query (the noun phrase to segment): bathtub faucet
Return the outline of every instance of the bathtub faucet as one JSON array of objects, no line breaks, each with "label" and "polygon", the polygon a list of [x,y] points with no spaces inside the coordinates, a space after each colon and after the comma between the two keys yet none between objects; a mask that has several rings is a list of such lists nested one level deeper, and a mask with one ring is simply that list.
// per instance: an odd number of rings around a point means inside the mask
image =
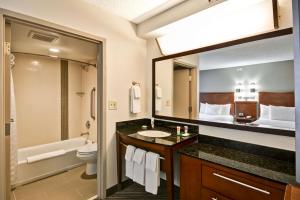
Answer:
[{"label": "bathtub faucet", "polygon": [[86,133],[81,133],[80,136],[88,135],[89,137],[89,132],[84,132]]}]

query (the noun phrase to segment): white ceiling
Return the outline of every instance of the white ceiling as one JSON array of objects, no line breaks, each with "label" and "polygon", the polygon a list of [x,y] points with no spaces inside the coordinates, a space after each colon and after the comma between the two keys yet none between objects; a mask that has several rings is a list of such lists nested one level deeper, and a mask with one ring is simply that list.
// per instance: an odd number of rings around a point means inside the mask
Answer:
[{"label": "white ceiling", "polygon": [[186,0],[83,0],[85,1],[100,7],[108,11],[124,18],[132,22],[137,24],[142,22],[168,9]]},{"label": "white ceiling", "polygon": [[[91,63],[95,63],[97,55],[97,45],[94,43],[63,35],[42,30],[28,26],[17,23],[12,23],[12,45],[11,43],[12,52],[16,52],[29,53],[49,56],[50,55],[59,56],[57,57],[63,58],[81,61]],[[33,30],[39,32],[57,36],[59,39],[51,43],[33,39],[28,37],[28,33]],[[53,53],[49,51],[49,48],[56,48],[61,51],[58,53]]]},{"label": "white ceiling", "polygon": [[230,47],[219,49],[202,53],[199,54],[199,66],[200,70],[206,70],[213,69],[234,67],[250,65],[282,61],[289,60],[293,60],[293,40],[292,35],[283,36],[269,39],[268,39],[247,43]]}]

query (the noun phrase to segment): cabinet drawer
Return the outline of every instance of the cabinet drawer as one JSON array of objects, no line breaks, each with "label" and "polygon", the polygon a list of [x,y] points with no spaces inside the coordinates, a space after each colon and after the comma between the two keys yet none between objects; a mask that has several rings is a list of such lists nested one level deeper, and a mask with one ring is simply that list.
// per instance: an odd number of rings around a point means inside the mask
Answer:
[{"label": "cabinet drawer", "polygon": [[236,175],[233,173],[226,172],[206,165],[202,165],[202,185],[227,197],[232,199],[239,200],[283,200],[284,195],[283,191],[261,183],[259,181],[257,182],[252,179],[251,180],[244,177],[239,173],[239,175]]},{"label": "cabinet drawer", "polygon": [[231,200],[215,192],[205,188],[202,188],[201,191],[201,200]]}]

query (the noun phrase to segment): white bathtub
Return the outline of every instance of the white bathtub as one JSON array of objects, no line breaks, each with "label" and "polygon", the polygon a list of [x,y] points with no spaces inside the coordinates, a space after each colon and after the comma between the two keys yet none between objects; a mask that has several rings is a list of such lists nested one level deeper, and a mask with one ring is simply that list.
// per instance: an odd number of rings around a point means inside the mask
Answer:
[{"label": "white bathtub", "polygon": [[[76,152],[79,147],[85,145],[86,139],[82,137],[77,137],[79,138],[75,138],[63,141],[56,142],[48,144],[34,146],[32,147],[18,149],[18,157],[17,178],[17,182],[12,186],[17,186],[21,185],[41,179],[70,169],[84,164],[85,163],[76,157]],[[57,156],[31,163],[28,163],[27,160],[28,157],[35,156],[51,152],[57,151],[60,150],[64,150],[65,154]]]}]

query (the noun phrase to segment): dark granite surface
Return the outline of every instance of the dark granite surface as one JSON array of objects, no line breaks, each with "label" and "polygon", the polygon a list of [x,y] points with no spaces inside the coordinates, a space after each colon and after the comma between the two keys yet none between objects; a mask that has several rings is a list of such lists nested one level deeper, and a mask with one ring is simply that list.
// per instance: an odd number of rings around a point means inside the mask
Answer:
[{"label": "dark granite surface", "polygon": [[[278,158],[278,155],[288,155],[288,152],[283,152],[281,150],[270,148],[266,151],[270,153],[268,157],[265,152],[257,153],[244,148],[242,142],[236,142],[240,145],[240,149],[236,147],[238,146],[232,147],[229,146],[224,139],[220,139],[222,143],[218,142],[218,139],[211,137],[207,137],[201,140],[201,136],[199,139],[199,143],[188,146],[179,150],[180,153],[197,158],[228,167],[269,179],[283,183],[295,183],[295,160],[293,157],[293,152],[289,152],[292,155],[282,158]],[[247,146],[252,145],[251,144],[243,143]],[[208,142],[208,138],[210,138],[211,142]],[[269,147],[261,147],[266,149]],[[234,143],[232,140],[230,143]],[[253,145],[254,147],[259,145]]]},{"label": "dark granite surface", "polygon": [[[177,136],[176,131],[176,127],[177,125],[182,127],[182,130],[185,124],[169,122],[166,122],[158,120],[155,121],[155,128],[151,129],[150,120],[148,119],[143,119],[139,120],[135,120],[131,121],[119,122],[117,124],[117,132],[120,134],[124,134],[136,139],[142,140],[146,142],[152,143],[169,146],[172,146],[191,138],[196,137],[197,137],[199,132],[198,130],[198,126],[191,125],[187,125],[189,128],[189,133],[190,135],[186,137],[181,136]],[[154,138],[142,136],[137,133],[137,132],[141,131],[145,131],[142,129],[142,125],[146,125],[148,126],[147,130],[156,130],[162,131],[166,132],[171,133],[171,136],[162,138]]]}]

